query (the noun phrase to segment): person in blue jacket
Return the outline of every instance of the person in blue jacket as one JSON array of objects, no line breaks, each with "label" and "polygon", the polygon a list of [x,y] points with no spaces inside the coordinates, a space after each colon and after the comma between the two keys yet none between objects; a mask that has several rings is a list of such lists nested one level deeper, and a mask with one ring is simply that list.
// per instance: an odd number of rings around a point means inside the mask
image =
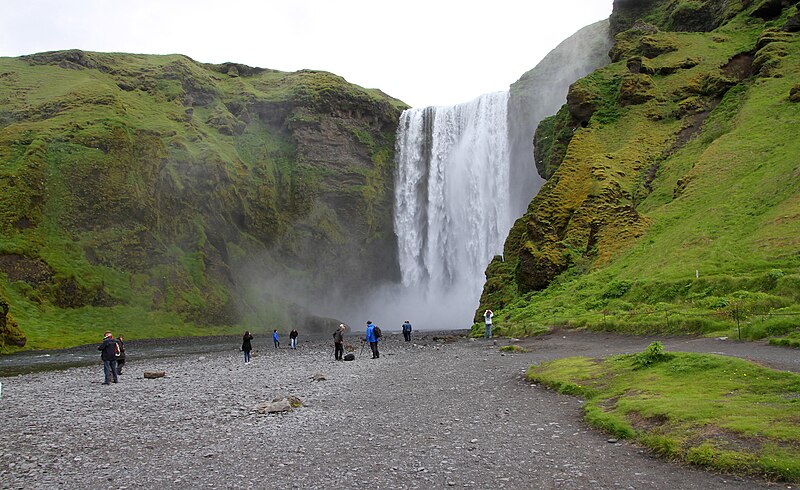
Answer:
[{"label": "person in blue jacket", "polygon": [[369,344],[373,354],[372,359],[376,359],[380,357],[378,347],[379,336],[375,333],[375,325],[371,321],[367,321],[366,340]]},{"label": "person in blue jacket", "polygon": [[411,337],[412,327],[409,321],[407,319],[404,324],[402,326],[402,330],[405,341],[407,342],[411,341]]},{"label": "person in blue jacket", "polygon": [[273,337],[275,348],[278,349],[280,344],[279,340],[279,336],[276,328],[273,333]]}]

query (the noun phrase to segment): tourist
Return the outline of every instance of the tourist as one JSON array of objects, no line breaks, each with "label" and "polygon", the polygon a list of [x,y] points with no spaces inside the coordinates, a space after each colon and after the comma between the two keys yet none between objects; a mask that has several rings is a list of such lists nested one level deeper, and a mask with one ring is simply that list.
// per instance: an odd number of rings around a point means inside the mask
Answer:
[{"label": "tourist", "polygon": [[117,374],[120,375],[122,374],[122,369],[125,364],[126,360],[126,354],[125,352],[123,336],[119,335],[117,339],[118,348],[116,356],[117,370]]},{"label": "tourist", "polygon": [[485,338],[492,338],[492,322],[493,314],[492,310],[488,309],[484,312],[485,324]]},{"label": "tourist", "polygon": [[406,320],[404,324],[402,326],[402,331],[404,338],[406,342],[409,342],[411,339],[412,326],[408,320]]},{"label": "tourist", "polygon": [[376,327],[371,321],[367,321],[366,340],[369,344],[372,351],[372,359],[376,359],[380,357],[378,348],[378,344],[380,335],[376,331]]},{"label": "tourist", "polygon": [[118,345],[110,331],[105,331],[103,342],[102,342],[98,349],[101,353],[101,358],[104,365],[104,385],[109,385],[112,378],[114,383],[118,383],[117,372],[116,352]]},{"label": "tourist", "polygon": [[290,333],[289,338],[290,336],[290,348],[296,350],[297,346],[297,342],[298,332],[295,328]]},{"label": "tourist", "polygon": [[344,324],[340,324],[338,328],[334,331],[333,335],[334,339],[335,355],[335,361],[342,361],[344,356],[343,335],[346,328]]},{"label": "tourist", "polygon": [[250,363],[252,346],[251,341],[254,337],[249,331],[245,331],[243,336],[243,340],[241,349],[244,355],[244,364],[249,365]]},{"label": "tourist", "polygon": [[273,338],[274,344],[276,349],[278,349],[280,345],[279,339],[279,335],[277,331],[277,329],[275,329],[273,333]]}]

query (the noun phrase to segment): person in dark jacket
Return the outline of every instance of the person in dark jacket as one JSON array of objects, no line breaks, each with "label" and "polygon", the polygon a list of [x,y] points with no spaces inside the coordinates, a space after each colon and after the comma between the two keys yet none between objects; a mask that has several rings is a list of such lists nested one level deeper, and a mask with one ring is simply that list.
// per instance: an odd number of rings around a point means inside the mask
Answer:
[{"label": "person in dark jacket", "polygon": [[277,331],[277,329],[275,329],[273,333],[273,338],[274,344],[276,349],[278,349],[280,345],[279,339],[279,335]]},{"label": "person in dark jacket", "polygon": [[295,328],[290,333],[289,338],[290,336],[290,348],[294,350],[296,350],[297,346],[297,342],[298,332]]},{"label": "person in dark jacket", "polygon": [[412,326],[408,320],[406,320],[404,324],[402,326],[402,330],[404,338],[406,342],[409,342],[411,339]]},{"label": "person in dark jacket", "polygon": [[117,370],[117,374],[120,375],[122,374],[122,369],[125,364],[126,360],[126,354],[124,344],[124,340],[122,335],[119,335],[117,339],[117,343],[119,347],[118,352],[116,356]]},{"label": "person in dark jacket", "polygon": [[335,331],[333,335],[334,339],[335,355],[335,360],[339,361],[343,360],[344,352],[343,339],[343,335],[346,328],[344,324],[340,324],[336,331]]},{"label": "person in dark jacket", "polygon": [[245,331],[243,336],[243,340],[241,349],[244,355],[244,364],[249,366],[251,356],[250,355],[252,349],[251,340],[254,338],[249,331]]},{"label": "person in dark jacket", "polygon": [[380,357],[378,347],[378,343],[379,339],[374,332],[375,326],[371,321],[367,322],[366,336],[366,340],[369,344],[373,354],[372,359],[376,359]]},{"label": "person in dark jacket", "polygon": [[116,341],[113,337],[111,331],[105,331],[103,342],[102,342],[98,349],[101,353],[101,358],[104,365],[104,385],[109,385],[112,378],[114,383],[118,383],[117,371],[116,354],[118,345]]}]

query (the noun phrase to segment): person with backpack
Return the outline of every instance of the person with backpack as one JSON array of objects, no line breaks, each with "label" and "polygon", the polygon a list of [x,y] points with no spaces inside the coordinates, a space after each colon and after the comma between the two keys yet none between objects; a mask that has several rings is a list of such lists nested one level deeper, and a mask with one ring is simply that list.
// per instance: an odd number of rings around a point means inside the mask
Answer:
[{"label": "person with backpack", "polygon": [[249,331],[245,331],[243,336],[243,340],[241,349],[244,355],[244,365],[250,365],[251,353],[252,347],[251,342],[254,337]]},{"label": "person with backpack", "polygon": [[295,328],[290,333],[289,338],[290,336],[290,348],[294,350],[296,350],[297,346],[297,342],[298,332]]},{"label": "person with backpack", "polygon": [[412,327],[409,321],[407,319],[404,324],[402,326],[402,330],[405,341],[407,342],[411,341],[411,337]]},{"label": "person with backpack", "polygon": [[275,347],[275,349],[279,349],[280,344],[279,339],[279,335],[277,331],[277,329],[274,329],[273,335],[273,339]]},{"label": "person with backpack", "polygon": [[336,361],[342,361],[344,356],[343,335],[346,328],[344,324],[340,324],[338,328],[333,333],[335,352],[334,351]]},{"label": "person with backpack", "polygon": [[120,375],[122,374],[122,369],[125,364],[126,360],[126,354],[125,352],[123,336],[119,335],[117,339],[116,359],[117,365],[117,374]]},{"label": "person with backpack", "polygon": [[114,383],[118,383],[116,354],[118,346],[110,331],[106,331],[104,334],[104,340],[98,348],[101,353],[101,357],[104,367],[104,385],[109,385],[112,378]]},{"label": "person with backpack", "polygon": [[372,359],[376,359],[380,357],[378,348],[378,344],[379,340],[382,335],[380,328],[372,323],[371,321],[367,321],[366,340],[370,345],[373,354]]}]

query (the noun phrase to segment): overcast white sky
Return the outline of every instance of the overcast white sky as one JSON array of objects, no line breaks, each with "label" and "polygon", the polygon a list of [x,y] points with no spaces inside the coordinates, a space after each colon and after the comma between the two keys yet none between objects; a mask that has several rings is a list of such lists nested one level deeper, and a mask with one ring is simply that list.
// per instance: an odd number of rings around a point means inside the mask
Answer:
[{"label": "overcast white sky", "polygon": [[376,0],[292,0],[276,1],[215,0],[0,0],[0,56],[16,56],[38,52],[75,48],[94,51],[161,54],[180,53],[202,62],[232,61],[260,67],[291,71],[305,68],[331,71],[363,87],[377,88],[413,106],[450,105],[471,100],[481,94],[505,90],[558,44],[581,27],[610,16],[613,0],[500,0],[476,2],[440,0],[404,0],[392,2]]}]

